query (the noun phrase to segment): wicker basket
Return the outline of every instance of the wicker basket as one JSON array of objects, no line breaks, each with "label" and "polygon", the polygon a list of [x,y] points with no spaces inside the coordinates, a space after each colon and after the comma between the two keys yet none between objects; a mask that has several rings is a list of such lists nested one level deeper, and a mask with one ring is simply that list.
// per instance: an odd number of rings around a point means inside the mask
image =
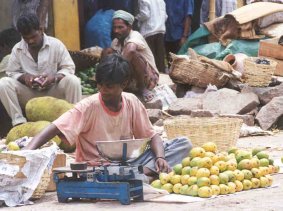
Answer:
[{"label": "wicker basket", "polygon": [[235,146],[237,139],[239,138],[240,130],[242,123],[242,119],[223,117],[197,117],[195,118],[189,117],[180,116],[178,117],[169,118],[164,121],[164,127],[167,134],[168,139],[173,139],[182,136],[187,136],[191,141],[194,146],[200,146],[209,141],[214,142],[217,146],[219,151],[227,151],[230,147]]},{"label": "wicker basket", "polygon": [[182,84],[193,85],[199,87],[201,87],[206,88],[208,84],[216,85],[219,88],[224,86],[229,80],[229,75],[226,73],[221,71],[217,68],[214,66],[207,63],[201,62],[197,60],[193,60],[171,54],[172,60],[173,60],[171,66],[171,71],[169,74],[170,78],[176,83]]},{"label": "wicker basket", "polygon": [[277,62],[264,58],[269,61],[270,61],[270,65],[260,64],[256,64],[255,62],[258,57],[249,57],[244,60],[244,70],[243,81],[249,85],[251,86],[258,87],[262,87],[267,86],[270,84],[273,73],[274,74],[277,64]]},{"label": "wicker basket", "polygon": [[98,63],[100,58],[97,57],[88,53],[80,51],[71,51],[69,50],[70,55],[75,64],[76,68],[76,72],[81,71],[94,66]]},{"label": "wicker basket", "polygon": [[49,184],[50,180],[50,174],[48,169],[46,169],[43,174],[41,178],[41,180],[37,187],[33,193],[32,197],[30,198],[33,199],[39,199],[44,195],[47,188]]}]

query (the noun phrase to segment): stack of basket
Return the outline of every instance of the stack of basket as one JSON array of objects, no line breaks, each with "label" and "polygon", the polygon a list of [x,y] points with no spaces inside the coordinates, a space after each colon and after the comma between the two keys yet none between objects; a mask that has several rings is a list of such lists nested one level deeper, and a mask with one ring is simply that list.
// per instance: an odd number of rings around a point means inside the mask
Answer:
[{"label": "stack of basket", "polygon": [[172,54],[170,54],[172,59],[171,70],[169,74],[170,78],[176,83],[181,84],[191,85],[199,87],[206,88],[209,83],[216,86],[219,88],[223,87],[229,80],[230,78],[229,74],[210,64],[200,61]]},{"label": "stack of basket", "polygon": [[169,118],[164,121],[164,127],[167,134],[168,139],[173,139],[181,136],[185,136],[189,138],[194,146],[200,146],[207,142],[213,142],[217,145],[219,150],[227,151],[230,147],[235,146],[240,133],[240,129],[243,121],[237,118],[219,117],[195,117],[195,118],[188,116],[179,116],[175,117]]},{"label": "stack of basket", "polygon": [[269,61],[270,64],[257,64],[255,60],[260,59],[262,58],[254,57],[249,57],[244,60],[244,70],[243,81],[249,85],[255,87],[265,87],[269,85],[276,68],[277,62],[274,61],[269,59],[264,59]]}]

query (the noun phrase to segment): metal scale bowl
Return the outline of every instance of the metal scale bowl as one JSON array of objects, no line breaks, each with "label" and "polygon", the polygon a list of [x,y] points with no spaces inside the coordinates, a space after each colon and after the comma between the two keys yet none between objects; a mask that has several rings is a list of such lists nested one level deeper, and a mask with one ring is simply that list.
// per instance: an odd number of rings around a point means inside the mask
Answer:
[{"label": "metal scale bowl", "polygon": [[55,184],[56,182],[58,202],[66,202],[70,199],[78,199],[82,198],[93,199],[114,199],[119,200],[121,204],[130,204],[131,200],[139,201],[143,201],[143,189],[142,180],[136,179],[135,174],[138,172],[142,173],[142,166],[132,166],[127,163],[136,159],[142,154],[149,139],[135,139],[131,140],[103,141],[96,142],[98,151],[102,157],[111,163],[110,165],[104,165],[93,167],[87,167],[85,163],[76,163],[70,164],[72,168],[66,167],[53,169]]}]

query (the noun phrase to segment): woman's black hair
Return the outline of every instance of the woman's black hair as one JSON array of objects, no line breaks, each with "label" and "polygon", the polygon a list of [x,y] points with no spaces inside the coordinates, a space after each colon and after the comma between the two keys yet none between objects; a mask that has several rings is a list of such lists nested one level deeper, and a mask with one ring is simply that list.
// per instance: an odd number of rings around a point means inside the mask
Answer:
[{"label": "woman's black hair", "polygon": [[125,82],[130,79],[131,69],[130,71],[130,66],[127,60],[126,60],[120,55],[116,53],[107,56],[102,59],[100,63],[97,67],[96,74],[96,82],[99,84],[121,84]]},{"label": "woman's black hair", "polygon": [[34,30],[39,30],[40,28],[40,24],[37,15],[33,13],[28,13],[30,14],[26,14],[19,17],[17,21],[17,30],[22,34],[28,34]]},{"label": "woman's black hair", "polygon": [[0,45],[1,47],[5,47],[5,46],[11,49],[13,48],[13,46],[21,40],[21,36],[18,31],[13,28],[8,28],[10,29],[6,29],[0,32]]}]

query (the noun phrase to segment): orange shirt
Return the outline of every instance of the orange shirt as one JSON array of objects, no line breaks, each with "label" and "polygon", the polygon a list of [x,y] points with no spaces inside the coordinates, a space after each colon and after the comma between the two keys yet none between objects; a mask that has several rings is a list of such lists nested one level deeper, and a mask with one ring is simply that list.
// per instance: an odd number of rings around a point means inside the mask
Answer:
[{"label": "orange shirt", "polygon": [[76,144],[76,161],[87,161],[91,164],[96,162],[100,157],[96,147],[96,141],[119,140],[128,139],[151,138],[156,134],[148,117],[146,109],[134,94],[122,92],[122,109],[118,112],[113,112],[107,109],[103,102],[99,93],[84,99],[76,104],[75,108],[72,109],[65,113],[52,123],[64,134],[67,141],[71,144]]}]

